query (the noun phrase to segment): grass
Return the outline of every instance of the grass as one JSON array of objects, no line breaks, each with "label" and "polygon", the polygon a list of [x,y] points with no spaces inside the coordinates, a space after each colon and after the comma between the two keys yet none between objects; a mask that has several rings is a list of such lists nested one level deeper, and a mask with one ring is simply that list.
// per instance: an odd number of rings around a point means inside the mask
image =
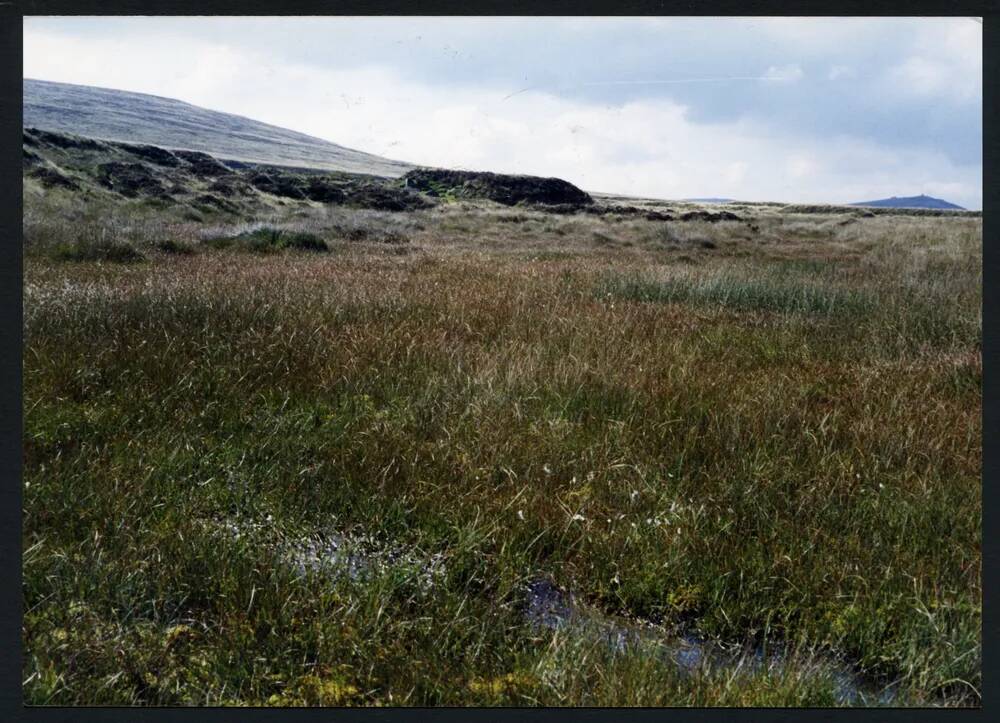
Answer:
[{"label": "grass", "polygon": [[780,314],[834,315],[863,315],[874,309],[874,298],[852,289],[843,290],[823,287],[798,280],[776,279],[747,279],[729,275],[714,275],[706,279],[679,278],[662,281],[645,280],[640,277],[614,277],[599,287],[598,292],[615,298],[633,301],[694,304],[704,306],[720,306],[738,311],[759,311]]},{"label": "grass", "polygon": [[57,244],[54,250],[54,255],[58,260],[78,262],[92,262],[132,263],[144,260],[144,255],[131,244],[115,237],[111,234],[99,233],[88,233],[84,232],[77,235],[74,240]]},{"label": "grass", "polygon": [[185,256],[194,254],[196,252],[194,246],[190,243],[174,240],[176,239],[165,239],[156,245],[159,250],[168,254]]},{"label": "grass", "polygon": [[[451,206],[407,214],[320,211],[294,220],[207,229],[107,213],[104,224],[141,251],[143,237],[195,244],[202,234],[279,248],[295,231],[332,239],[349,227],[358,239],[332,254],[237,254],[205,244],[197,255],[151,254],[145,264],[56,263],[47,251],[72,224],[30,214],[24,295],[24,696],[29,704],[470,705],[835,705],[837,681],[801,666],[769,671],[706,666],[687,676],[647,645],[619,653],[578,631],[538,629],[525,617],[525,583],[544,574],[604,615],[696,630],[719,641],[781,644],[795,656],[839,655],[875,684],[894,681],[902,705],[978,705],[981,700],[981,221],[967,218],[874,217],[809,233],[764,208],[752,241],[735,225],[680,224],[684,236],[717,244],[663,244],[648,221],[538,215]],[[301,567],[294,552],[318,540],[342,540],[363,570]],[[400,256],[378,238],[403,233],[412,252]],[[595,246],[595,232],[615,242]]]},{"label": "grass", "polygon": [[234,247],[243,250],[261,254],[272,253],[286,249],[317,252],[325,252],[329,250],[327,243],[317,234],[305,231],[297,231],[267,226],[263,226],[249,231],[245,231],[234,236],[209,236],[204,243],[214,248],[229,248]]},{"label": "grass", "polygon": [[[253,159],[281,166],[315,168],[398,177],[412,168],[408,164],[321,143],[301,145],[302,139],[293,133],[245,118],[230,118],[228,123],[212,111],[194,108],[178,101],[167,100],[151,105],[148,98],[129,92],[91,88],[71,88],[68,101],[66,85],[28,79],[24,84],[24,123],[26,127],[38,125],[50,130],[59,129],[91,138],[117,138],[140,144],[151,142],[168,147],[203,149],[226,159]],[[78,112],[61,111],[70,103]],[[155,117],[164,119],[164,124],[145,120]],[[167,118],[170,125],[164,129]]]}]

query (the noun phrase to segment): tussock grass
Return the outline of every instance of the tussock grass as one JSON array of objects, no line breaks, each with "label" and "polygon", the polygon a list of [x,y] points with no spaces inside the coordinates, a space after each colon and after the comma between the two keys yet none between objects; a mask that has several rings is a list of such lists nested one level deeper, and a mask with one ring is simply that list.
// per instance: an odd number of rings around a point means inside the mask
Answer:
[{"label": "tussock grass", "polygon": [[185,256],[194,254],[196,252],[194,246],[190,243],[179,241],[172,239],[166,239],[155,245],[159,250],[169,254]]},{"label": "tussock grass", "polygon": [[327,243],[317,234],[305,231],[290,230],[268,226],[261,226],[232,236],[224,235],[209,235],[204,240],[205,244],[215,249],[234,248],[260,254],[272,253],[287,249],[321,252],[329,251]]},{"label": "tussock grass", "polygon": [[57,258],[68,261],[105,261],[119,263],[130,263],[143,260],[144,255],[127,243],[115,241],[102,241],[98,242],[78,241],[78,242],[59,246],[56,250]]},{"label": "tussock grass", "polygon": [[132,263],[144,260],[144,255],[131,244],[116,234],[105,229],[96,229],[92,227],[85,227],[76,234],[72,241],[55,243],[53,255],[62,261]]},{"label": "tussock grass", "polygon": [[718,275],[706,278],[678,278],[661,281],[644,280],[640,277],[613,278],[598,286],[598,294],[631,301],[670,303],[689,303],[711,306],[720,306],[738,311],[758,311],[782,314],[848,315],[857,316],[866,314],[874,308],[875,299],[855,290],[844,290],[784,279],[766,278],[746,279],[731,275]]},{"label": "tussock grass", "polygon": [[[524,615],[526,582],[543,573],[602,613],[696,629],[726,642],[773,640],[794,651],[840,656],[874,682],[895,682],[900,705],[978,705],[981,686],[981,239],[978,219],[876,217],[810,234],[782,232],[781,218],[760,217],[758,240],[734,240],[741,227],[706,229],[719,248],[664,247],[646,222],[568,217],[512,223],[456,205],[408,215],[318,212],[292,220],[261,219],[259,225],[335,239],[334,224],[406,234],[417,254],[391,255],[381,243],[343,243],[336,254],[232,254],[207,247],[189,259],[154,253],[146,264],[58,264],[44,253],[27,253],[24,296],[24,694],[28,703],[342,705],[833,705],[838,681],[793,665],[777,671],[706,668],[686,676],[649,648],[615,653],[595,639],[533,627]],[[371,562],[359,576],[298,569],[283,552],[335,534],[363,542]],[[254,226],[197,229],[135,219],[113,222],[123,239],[141,228],[181,242],[254,231]],[[33,244],[56,243],[64,228],[52,219],[34,228]],[[594,230],[632,246],[595,247]]]}]

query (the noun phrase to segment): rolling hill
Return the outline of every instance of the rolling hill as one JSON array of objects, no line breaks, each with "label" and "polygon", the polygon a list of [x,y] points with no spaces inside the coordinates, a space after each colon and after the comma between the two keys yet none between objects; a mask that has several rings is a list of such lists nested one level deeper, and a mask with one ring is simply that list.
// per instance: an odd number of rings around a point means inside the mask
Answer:
[{"label": "rolling hill", "polygon": [[909,197],[893,197],[885,199],[852,203],[851,206],[857,206],[889,208],[919,208],[949,210],[965,210],[964,208],[944,200],[924,195]]},{"label": "rolling hill", "polygon": [[223,159],[257,163],[393,177],[401,176],[416,166],[348,148],[314,137],[235,115],[210,110],[172,99],[138,93],[38,80],[23,79],[23,126],[75,134],[99,139],[156,145],[165,148],[206,152]]}]

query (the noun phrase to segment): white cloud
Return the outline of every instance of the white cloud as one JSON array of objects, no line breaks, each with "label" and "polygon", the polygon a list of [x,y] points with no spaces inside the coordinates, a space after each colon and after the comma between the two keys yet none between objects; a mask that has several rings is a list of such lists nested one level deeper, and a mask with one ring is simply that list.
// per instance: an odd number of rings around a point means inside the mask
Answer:
[{"label": "white cloud", "polygon": [[807,154],[796,154],[788,158],[786,162],[786,171],[788,175],[795,179],[804,179],[815,174],[820,170],[820,166],[812,156]]},{"label": "white cloud", "polygon": [[749,169],[748,164],[742,161],[735,161],[725,166],[723,176],[728,184],[735,186],[742,184]]},{"label": "white cloud", "polygon": [[802,54],[796,57],[809,57],[826,56],[832,53],[841,52],[846,48],[877,38],[891,28],[910,22],[921,22],[915,19],[844,17],[773,17],[769,18],[756,18],[748,21],[755,29],[794,52]]},{"label": "white cloud", "polygon": [[773,80],[784,82],[795,82],[804,77],[804,73],[801,67],[795,64],[789,64],[782,66],[770,66],[765,73],[764,77]]},{"label": "white cloud", "polygon": [[941,97],[964,102],[981,100],[982,90],[982,26],[967,18],[950,19],[933,27],[921,27],[915,38],[909,56],[889,68],[886,74],[886,83],[894,93],[919,97]]},{"label": "white cloud", "polygon": [[914,56],[893,67],[888,71],[886,79],[893,92],[899,95],[926,98],[938,97],[967,102],[981,102],[982,84],[982,72],[967,72],[961,67],[943,60]]},{"label": "white cloud", "polygon": [[835,65],[830,67],[828,74],[828,79],[832,81],[838,80],[843,78],[847,79],[855,77],[856,74],[854,68],[846,65]]},{"label": "white cloud", "polygon": [[[29,29],[25,33],[24,76],[158,94],[298,130],[350,147],[421,164],[559,176],[590,190],[669,198],[720,196],[757,200],[845,202],[913,193],[932,188],[949,189],[948,199],[975,208],[981,203],[981,168],[956,167],[944,155],[923,151],[892,151],[860,139],[793,135],[781,128],[745,120],[711,124],[691,122],[684,106],[664,97],[615,105],[571,99],[536,89],[505,98],[519,88],[420,84],[408,81],[391,68],[374,66],[343,69],[279,62],[263,53],[219,42],[198,41],[174,35],[151,38],[85,39]],[[768,74],[791,83],[804,76],[798,64],[770,68]]]},{"label": "white cloud", "polygon": [[952,75],[951,68],[944,63],[920,57],[912,57],[890,69],[889,76],[892,81],[898,84],[899,90],[903,93],[924,96],[936,95],[949,90],[954,87],[956,79]]}]

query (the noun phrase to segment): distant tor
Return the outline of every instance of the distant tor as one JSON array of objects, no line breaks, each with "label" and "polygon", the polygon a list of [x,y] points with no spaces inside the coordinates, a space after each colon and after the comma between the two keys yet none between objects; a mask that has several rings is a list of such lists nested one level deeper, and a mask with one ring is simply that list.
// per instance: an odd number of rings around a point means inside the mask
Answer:
[{"label": "distant tor", "polygon": [[908,197],[893,197],[885,199],[853,203],[852,206],[861,206],[881,208],[917,208],[947,210],[966,210],[962,207],[944,200],[924,195]]}]

